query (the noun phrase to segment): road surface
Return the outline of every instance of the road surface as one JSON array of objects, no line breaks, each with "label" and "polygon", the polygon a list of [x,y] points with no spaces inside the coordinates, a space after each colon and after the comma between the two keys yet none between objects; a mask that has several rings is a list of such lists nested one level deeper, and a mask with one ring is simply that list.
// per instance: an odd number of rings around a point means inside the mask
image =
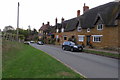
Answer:
[{"label": "road surface", "polygon": [[85,76],[85,77],[90,78],[118,78],[118,60],[116,59],[105,57],[97,55],[89,54],[82,52],[76,52],[64,51],[59,47],[58,47],[51,45],[52,46],[48,45],[44,45],[30,44],[34,47],[43,51],[47,53],[53,57],[56,58],[65,64],[66,64],[73,69],[78,72]]}]

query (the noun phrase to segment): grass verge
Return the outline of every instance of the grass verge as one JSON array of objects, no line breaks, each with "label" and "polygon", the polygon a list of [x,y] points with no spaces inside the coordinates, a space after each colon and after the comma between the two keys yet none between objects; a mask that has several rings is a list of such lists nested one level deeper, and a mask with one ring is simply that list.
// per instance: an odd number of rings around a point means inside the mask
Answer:
[{"label": "grass verge", "polygon": [[69,68],[67,67],[63,64],[53,58],[44,52],[34,48],[28,45],[23,44],[15,42],[5,41],[3,41],[3,51],[2,60],[3,58],[2,63],[3,63],[2,68],[3,69],[2,74],[3,72],[2,77],[5,78],[79,78],[83,79],[82,75],[81,77],[80,75]]},{"label": "grass verge", "polygon": [[84,52],[94,54],[104,56],[113,58],[120,59],[120,55],[119,54],[115,54],[106,52],[96,51],[84,49]]}]

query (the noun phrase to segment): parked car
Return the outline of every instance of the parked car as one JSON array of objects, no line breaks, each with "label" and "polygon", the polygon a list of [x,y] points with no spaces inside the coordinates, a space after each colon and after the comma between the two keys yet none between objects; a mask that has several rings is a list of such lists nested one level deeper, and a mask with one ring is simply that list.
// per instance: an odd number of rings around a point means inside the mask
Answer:
[{"label": "parked car", "polygon": [[73,52],[74,51],[83,51],[83,46],[81,45],[76,45],[74,42],[70,41],[65,41],[62,45],[62,49],[64,50],[68,50]]},{"label": "parked car", "polygon": [[35,41],[30,41],[30,43],[35,43]]},{"label": "parked car", "polygon": [[41,45],[45,44],[41,41],[38,41],[37,44]]},{"label": "parked car", "polygon": [[31,43],[28,41],[26,41],[23,43],[29,45]]}]

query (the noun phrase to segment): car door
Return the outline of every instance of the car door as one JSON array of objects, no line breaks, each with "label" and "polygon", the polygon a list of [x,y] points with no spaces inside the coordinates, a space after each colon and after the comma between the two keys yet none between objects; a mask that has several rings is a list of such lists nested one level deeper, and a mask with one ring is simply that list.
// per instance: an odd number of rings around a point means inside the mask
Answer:
[{"label": "car door", "polygon": [[65,42],[64,46],[66,50],[69,50],[69,42]]},{"label": "car door", "polygon": [[71,50],[71,44],[72,43],[68,42],[68,50]]}]

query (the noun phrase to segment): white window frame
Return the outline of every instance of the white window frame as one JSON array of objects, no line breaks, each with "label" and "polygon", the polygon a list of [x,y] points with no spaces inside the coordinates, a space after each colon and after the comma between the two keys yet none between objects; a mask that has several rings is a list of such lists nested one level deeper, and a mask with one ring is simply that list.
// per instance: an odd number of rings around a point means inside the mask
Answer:
[{"label": "white window frame", "polygon": [[83,42],[84,40],[84,36],[86,35],[78,35],[78,40],[79,42]]},{"label": "white window frame", "polygon": [[[103,28],[103,24],[99,24],[97,26],[97,30],[103,30]],[[102,27],[102,28],[99,29],[99,25],[101,25]]]},{"label": "white window frame", "polygon": [[[92,35],[93,37],[93,42],[101,42],[101,37],[104,35]],[[96,41],[95,38],[100,38],[100,41]]]},{"label": "white window frame", "polygon": [[64,32],[64,28],[63,29],[62,27],[61,32]]},{"label": "white window frame", "polygon": [[87,28],[87,32],[90,32],[90,28]]},{"label": "white window frame", "polygon": [[[79,26],[77,29],[79,33],[80,31],[81,33],[82,29],[82,27]],[[80,28],[81,30],[79,30]]]}]

